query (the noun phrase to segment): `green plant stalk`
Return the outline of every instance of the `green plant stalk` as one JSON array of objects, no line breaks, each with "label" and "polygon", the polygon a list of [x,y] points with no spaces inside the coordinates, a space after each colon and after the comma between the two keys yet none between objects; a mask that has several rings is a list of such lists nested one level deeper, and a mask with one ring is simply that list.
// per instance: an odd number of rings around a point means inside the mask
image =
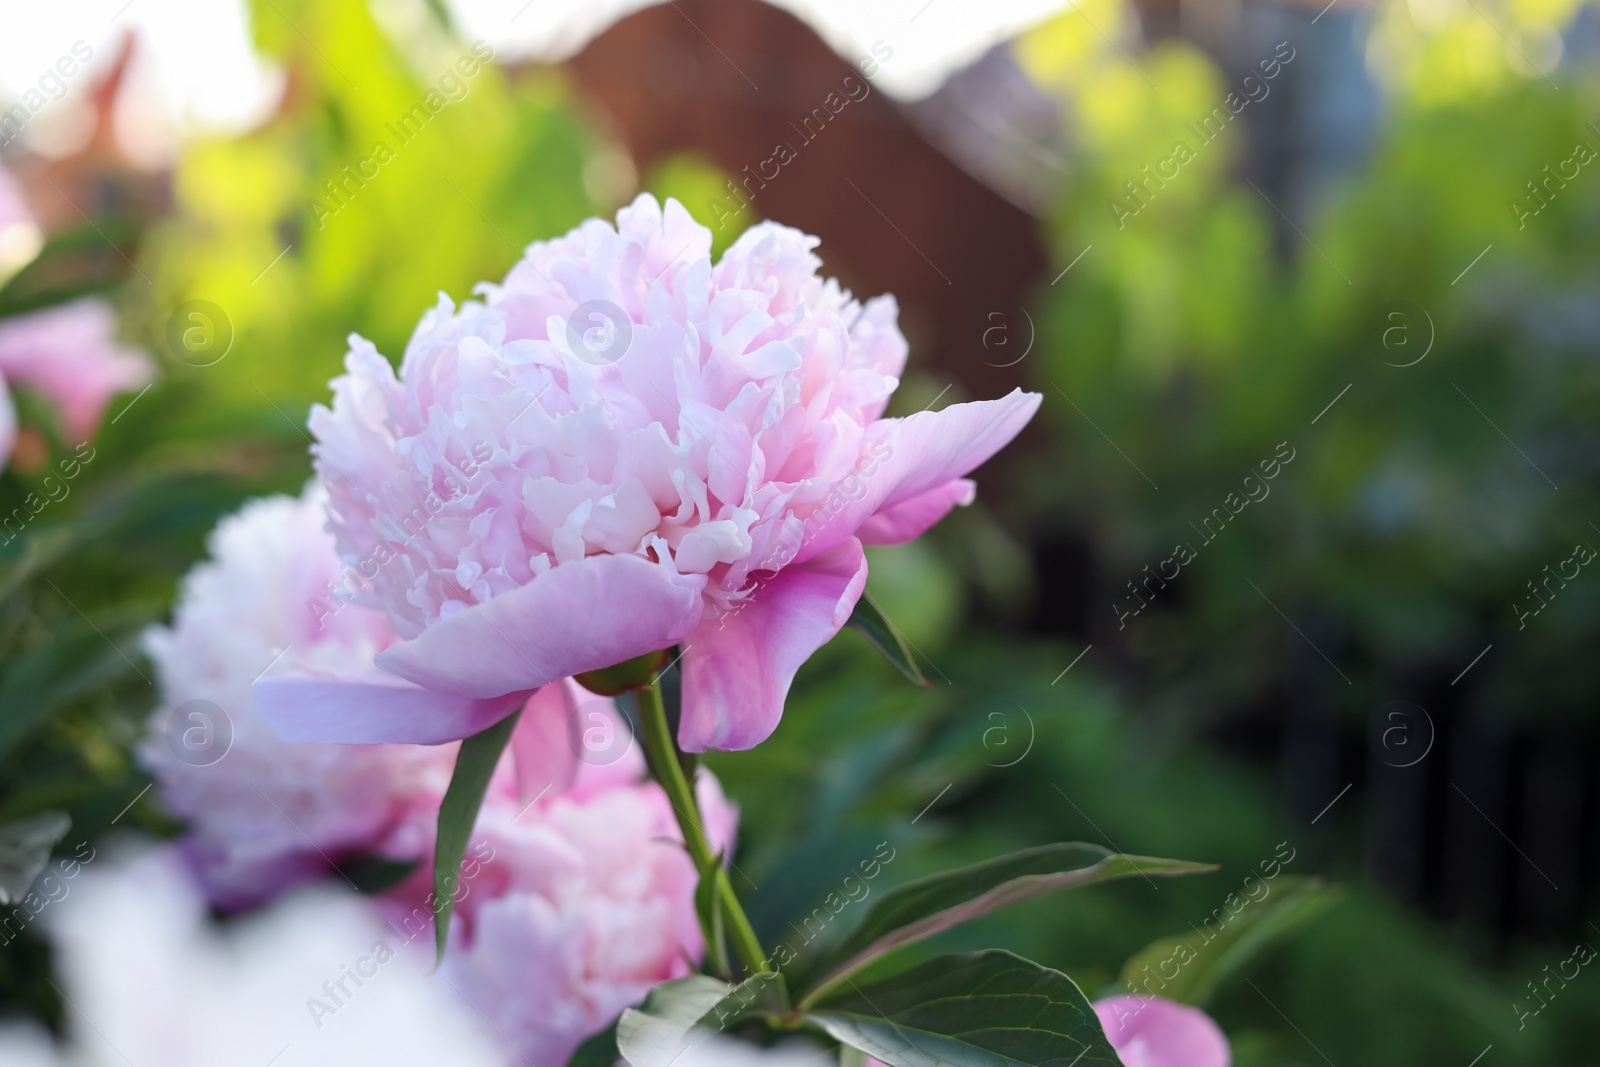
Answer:
[{"label": "green plant stalk", "polygon": [[[698,871],[706,871],[717,861],[706,838],[694,792],[684,772],[675,740],[668,724],[658,675],[648,687],[638,690],[638,702],[643,729],[645,750],[651,770],[665,792],[674,810],[689,853]],[[755,973],[771,971],[771,967],[728,878],[717,879],[730,939],[745,964]]]}]

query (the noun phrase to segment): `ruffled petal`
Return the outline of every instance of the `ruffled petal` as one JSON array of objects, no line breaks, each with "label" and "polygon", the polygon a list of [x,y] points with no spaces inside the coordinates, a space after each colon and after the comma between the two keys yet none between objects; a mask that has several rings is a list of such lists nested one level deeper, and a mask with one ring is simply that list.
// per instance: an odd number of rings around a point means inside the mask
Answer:
[{"label": "ruffled petal", "polygon": [[864,588],[868,570],[860,541],[853,539],[803,565],[792,565],[777,573],[749,598],[718,616],[707,615],[690,638],[684,650],[683,708],[678,740],[685,751],[751,748],[769,736],[779,721],[788,689],[800,665],[844,626]]},{"label": "ruffled petal", "polygon": [[480,699],[535,689],[583,672],[600,669],[677,643],[691,632],[701,617],[704,576],[676,574],[670,567],[636,556],[597,555],[553,567],[527,584],[439,620],[416,637],[391,646],[376,656],[377,666],[428,689]]},{"label": "ruffled petal", "polygon": [[864,443],[856,472],[845,479],[818,511],[807,520],[804,540],[795,562],[810,560],[847,541],[872,516],[940,488],[972,471],[1017,436],[1038,409],[1042,395],[1018,390],[997,400],[957,404],[938,411],[924,411],[900,420],[883,420],[873,425],[871,437]]}]

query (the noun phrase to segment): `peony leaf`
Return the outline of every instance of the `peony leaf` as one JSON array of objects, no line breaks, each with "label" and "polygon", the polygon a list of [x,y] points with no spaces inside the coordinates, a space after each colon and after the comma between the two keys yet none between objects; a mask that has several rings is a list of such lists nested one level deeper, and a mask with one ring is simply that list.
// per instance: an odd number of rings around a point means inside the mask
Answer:
[{"label": "peony leaf", "polygon": [[840,1067],[867,1067],[869,1057],[865,1052],[847,1044],[842,1044],[839,1049],[839,1054]]},{"label": "peony leaf", "polygon": [[869,596],[863,593],[857,602],[846,625],[859,631],[910,680],[919,685],[926,687],[931,685],[922,673],[911,650],[901,635]]},{"label": "peony leaf", "polygon": [[717,979],[700,974],[661,983],[652,988],[641,1005],[624,1011],[617,1025],[617,1045],[621,1054],[634,1067],[665,1067],[682,1053],[686,1037],[697,1022],[723,1001],[734,987]]},{"label": "peony leaf", "polygon": [[696,1044],[715,1034],[720,1034],[750,1018],[763,1015],[780,1016],[787,1013],[791,1006],[785,979],[778,972],[762,972],[751,976],[730,989],[728,993],[696,1022],[691,1031],[691,1036]]},{"label": "peony leaf", "polygon": [[22,900],[48,861],[52,849],[66,834],[71,824],[69,816],[61,811],[45,811],[0,825],[0,904],[10,905]]},{"label": "peony leaf", "polygon": [[436,960],[442,960],[463,858],[490,780],[521,713],[519,709],[493,725],[462,740],[452,777],[440,807],[434,862],[433,910],[436,922]]},{"label": "peony leaf", "polygon": [[[1124,964],[1118,993],[1147,991],[1181,1003],[1202,1006],[1219,984],[1240,971],[1261,952],[1290,934],[1340,899],[1340,893],[1314,878],[1286,877],[1280,881],[1260,880],[1270,891],[1259,899],[1239,898],[1245,903],[1235,912],[1222,905],[1192,934],[1156,940],[1131,958]],[[1168,979],[1166,964],[1177,970],[1174,976]],[[1159,986],[1147,990],[1153,973]]]},{"label": "peony leaf", "polygon": [[1135,875],[1166,876],[1215,870],[1214,866],[1183,861],[1117,854],[1095,844],[1059,843],[1022,851],[908,883],[885,893],[844,941],[821,959],[815,972],[823,976],[805,997],[802,1006],[826,994],[832,988],[875,959],[895,949],[1002,908],[1057,891]]},{"label": "peony leaf", "polygon": [[942,956],[880,982],[835,993],[805,1013],[805,1020],[822,1027],[833,1037],[894,1067],[1013,1067],[1048,1064],[1052,1067],[1119,1067],[1122,1062],[1108,1040],[1090,1002],[1068,976],[998,949],[969,954]]},{"label": "peony leaf", "polygon": [[680,1059],[687,1050],[751,1018],[762,1015],[781,1015],[789,1011],[790,1004],[784,978],[775,972],[757,973],[734,987],[703,975],[657,984],[640,1007],[625,1011],[617,1026],[617,1048],[633,1067],[664,1067]]}]

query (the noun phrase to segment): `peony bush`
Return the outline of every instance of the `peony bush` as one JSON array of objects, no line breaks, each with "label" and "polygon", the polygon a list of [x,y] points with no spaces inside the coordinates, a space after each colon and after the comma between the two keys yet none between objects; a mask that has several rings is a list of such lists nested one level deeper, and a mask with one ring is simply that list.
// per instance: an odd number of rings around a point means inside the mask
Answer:
[{"label": "peony bush", "polygon": [[[144,636],[163,694],[142,751],[167,806],[185,825],[175,853],[215,907],[268,908],[305,881],[333,872],[367,893],[400,952],[433,940],[442,992],[465,1000],[521,1063],[670,1065],[804,1057],[807,1042],[846,1063],[922,1067],[935,1062],[1227,1067],[1227,1042],[1198,1009],[1145,996],[1091,1002],[1068,976],[1002,950],[938,956],[908,967],[901,949],[1013,902],[1116,878],[1184,875],[1206,867],[1074,843],[1048,844],[884,890],[816,951],[776,962],[757,937],[730,876],[739,816],[696,753],[756,747],[778,727],[796,670],[847,624],[859,628],[909,676],[921,677],[892,623],[865,597],[867,545],[905,543],[975,496],[971,473],[1020,432],[1041,401],[1029,392],[895,417],[884,415],[909,354],[892,296],[861,301],[821,274],[816,239],[771,222],[752,227],[713,263],[710,233],[674,201],[641,196],[616,216],[530,246],[506,277],[459,305],[441,293],[395,364],[355,335],[329,405],[311,411],[315,481],[299,496],[255,500],[215,530],[208,560],[187,576],[171,623]],[[307,1007],[320,1024],[354,995],[337,979]]]}]

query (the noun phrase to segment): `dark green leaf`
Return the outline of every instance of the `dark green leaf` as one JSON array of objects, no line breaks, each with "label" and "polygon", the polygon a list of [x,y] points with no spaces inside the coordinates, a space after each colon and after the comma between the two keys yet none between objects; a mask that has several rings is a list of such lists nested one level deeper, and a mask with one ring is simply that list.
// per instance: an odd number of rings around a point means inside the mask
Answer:
[{"label": "dark green leaf", "polygon": [[695,1024],[724,1000],[733,988],[729,984],[707,976],[697,975],[657,984],[639,1007],[625,1010],[617,1024],[617,1045],[622,1055],[635,1067],[664,1067],[682,1052],[686,1037]]},{"label": "dark green leaf", "polygon": [[779,1016],[788,1012],[791,1006],[785,979],[777,972],[766,972],[753,975],[734,987],[693,1025],[690,1037],[696,1043],[714,1034],[723,1033],[748,1019],[763,1015]]},{"label": "dark green leaf", "polygon": [[827,998],[806,1013],[805,1019],[823,1027],[831,1036],[894,1067],[1018,1067],[1025,1064],[1064,1067],[1120,1067],[1121,1061],[1108,1041],[1091,1004],[1068,976],[999,949],[972,954],[942,956],[881,982],[862,988],[854,986]]},{"label": "dark green leaf", "polygon": [[587,1039],[575,1050],[568,1062],[567,1067],[615,1067],[621,1057],[617,1042],[617,1023],[613,1022],[609,1027]]},{"label": "dark green leaf", "polygon": [[1061,890],[1135,875],[1162,876],[1210,871],[1215,867],[1190,862],[1119,854],[1093,844],[1061,843],[1034,848],[912,882],[885,893],[867,913],[859,926],[818,964],[817,972],[823,976],[804,1000],[811,1001],[877,957],[902,946],[1016,903]]},{"label": "dark green leaf", "polygon": [[459,870],[490,779],[520,715],[520,709],[482,731],[462,740],[452,778],[440,807],[434,863],[433,909],[436,923],[436,948],[439,959],[444,953],[455,894],[459,887]]},{"label": "dark green leaf", "polygon": [[926,686],[930,685],[918,666],[914,655],[899,632],[870,598],[864,592],[857,602],[846,625],[863,633],[873,645],[909,679],[919,685]]},{"label": "dark green leaf", "polygon": [[8,564],[0,576],[0,601],[8,599],[37,574],[71,553],[89,537],[98,532],[94,525],[86,523],[42,524],[0,544],[0,563]]},{"label": "dark green leaf", "polygon": [[1202,1005],[1223,981],[1242,970],[1255,957],[1296,930],[1337,901],[1341,895],[1315,878],[1285,878],[1277,882],[1262,880],[1269,893],[1255,900],[1237,896],[1242,905],[1232,910],[1225,903],[1211,914],[1195,934],[1157,940],[1128,960],[1122,971],[1123,992],[1131,990],[1151,993],[1186,1004]]}]

